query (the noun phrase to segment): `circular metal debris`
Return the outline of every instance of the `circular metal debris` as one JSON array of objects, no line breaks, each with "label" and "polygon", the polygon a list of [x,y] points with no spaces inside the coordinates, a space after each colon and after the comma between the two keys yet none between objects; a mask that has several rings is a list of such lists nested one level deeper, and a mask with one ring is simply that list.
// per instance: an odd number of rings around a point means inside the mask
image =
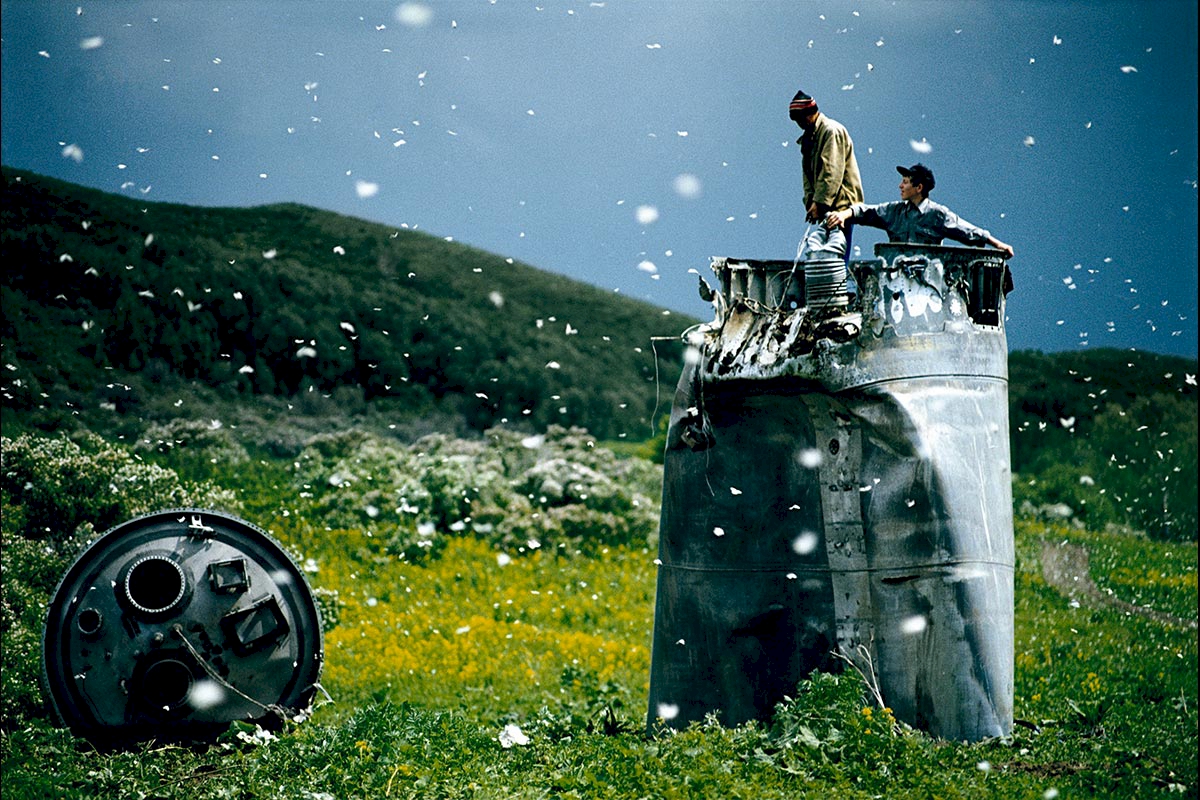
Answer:
[{"label": "circular metal debris", "polygon": [[52,597],[43,637],[43,677],[55,716],[78,735],[107,746],[147,739],[196,740],[211,738],[237,720],[272,726],[308,707],[317,689],[323,657],[320,615],[307,581],[286,552],[264,531],[246,521],[210,509],[169,509],[138,517],[109,530],[86,549],[69,568]]}]

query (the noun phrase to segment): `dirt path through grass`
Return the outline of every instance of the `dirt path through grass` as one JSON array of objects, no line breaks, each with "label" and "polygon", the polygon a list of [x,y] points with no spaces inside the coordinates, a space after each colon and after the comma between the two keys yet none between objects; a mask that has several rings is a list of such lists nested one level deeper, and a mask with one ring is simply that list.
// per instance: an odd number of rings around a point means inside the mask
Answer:
[{"label": "dirt path through grass", "polygon": [[1184,618],[1121,600],[1099,588],[1090,575],[1089,555],[1084,547],[1066,542],[1053,542],[1043,540],[1041,556],[1043,576],[1048,583],[1069,598],[1095,606],[1106,605],[1131,613],[1138,614],[1164,623],[1187,628],[1197,628],[1197,620]]}]

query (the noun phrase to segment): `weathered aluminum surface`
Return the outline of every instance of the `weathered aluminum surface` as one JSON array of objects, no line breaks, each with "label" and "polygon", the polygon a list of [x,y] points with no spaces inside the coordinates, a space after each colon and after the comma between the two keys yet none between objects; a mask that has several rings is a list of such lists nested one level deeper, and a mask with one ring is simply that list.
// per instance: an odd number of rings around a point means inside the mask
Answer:
[{"label": "weathered aluminum surface", "polygon": [[890,244],[875,247],[879,259],[851,264],[859,293],[850,308],[825,313],[795,305],[803,287],[754,297],[739,288],[781,282],[791,263],[713,259],[721,284],[714,321],[686,335],[694,349],[676,392],[667,444],[648,724],[680,727],[714,712],[725,725],[766,716],[811,670],[837,668],[839,652],[876,679],[884,701],[900,719],[944,738],[974,740],[1011,732],[1013,681],[1013,548],[1004,317],[1004,262],[994,250]]},{"label": "weathered aluminum surface", "polygon": [[77,734],[100,746],[125,745],[147,738],[176,740],[205,739],[226,729],[233,720],[280,723],[280,715],[306,708],[314,696],[323,659],[320,615],[306,581],[284,550],[260,529],[234,517],[206,509],[172,509],[141,516],[113,528],[90,545],[67,570],[52,599],[43,636],[43,675],[55,715]]}]

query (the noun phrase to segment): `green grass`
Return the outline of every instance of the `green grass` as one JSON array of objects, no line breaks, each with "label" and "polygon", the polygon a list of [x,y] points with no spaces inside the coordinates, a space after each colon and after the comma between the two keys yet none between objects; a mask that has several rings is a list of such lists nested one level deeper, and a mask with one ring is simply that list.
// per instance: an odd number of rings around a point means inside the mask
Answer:
[{"label": "green grass", "polygon": [[[1073,604],[1041,577],[1041,542],[1068,540],[1088,548],[1096,581],[1119,598],[1196,618],[1196,545],[1017,522],[1016,729],[1011,737],[972,744],[942,742],[898,723],[868,701],[856,675],[819,675],[801,684],[771,722],[729,729],[707,724],[654,738],[644,733],[655,569],[651,544],[630,542],[579,548],[567,540],[536,548],[449,534],[437,554],[415,564],[390,553],[378,526],[325,527],[328,498],[305,496],[290,465],[259,460],[258,468],[225,475],[224,487],[237,489],[244,514],[316,568],[308,577],[336,609],[336,624],[327,633],[324,684],[333,700],[275,736],[236,724],[212,746],[146,744],[132,751],[101,753],[34,713],[6,718],[1,739],[4,798],[571,798],[950,798],[1197,797],[1197,641],[1195,629],[1158,622],[1105,605]],[[517,725],[529,743],[504,748],[500,736],[508,725]],[[203,459],[190,461],[194,479],[207,477]]]}]

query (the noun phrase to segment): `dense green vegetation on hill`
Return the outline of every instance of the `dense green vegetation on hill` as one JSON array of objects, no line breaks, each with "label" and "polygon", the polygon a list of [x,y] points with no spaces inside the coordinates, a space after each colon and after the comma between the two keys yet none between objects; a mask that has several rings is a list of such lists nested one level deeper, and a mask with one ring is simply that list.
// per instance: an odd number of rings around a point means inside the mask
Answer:
[{"label": "dense green vegetation on hill", "polygon": [[296,205],[218,209],[143,202],[4,168],[1,243],[6,266],[3,281],[4,404],[43,429],[69,423],[71,415],[94,420],[102,407],[142,418],[168,418],[181,392],[215,406],[232,399],[279,413],[377,413],[406,424],[425,418],[480,431],[504,420],[538,430],[555,423],[583,425],[602,437],[647,436],[659,381],[669,388],[679,374],[680,350],[675,342],[652,344],[652,336],[674,336],[692,320],[454,242]]},{"label": "dense green vegetation on hill", "polygon": [[1143,531],[1153,538],[1195,540],[1197,535],[1197,361],[1121,350],[1102,349],[1067,353],[1010,353],[1010,422],[1015,500],[1041,508],[1069,507],[1075,520],[1097,529],[1114,526]]}]

